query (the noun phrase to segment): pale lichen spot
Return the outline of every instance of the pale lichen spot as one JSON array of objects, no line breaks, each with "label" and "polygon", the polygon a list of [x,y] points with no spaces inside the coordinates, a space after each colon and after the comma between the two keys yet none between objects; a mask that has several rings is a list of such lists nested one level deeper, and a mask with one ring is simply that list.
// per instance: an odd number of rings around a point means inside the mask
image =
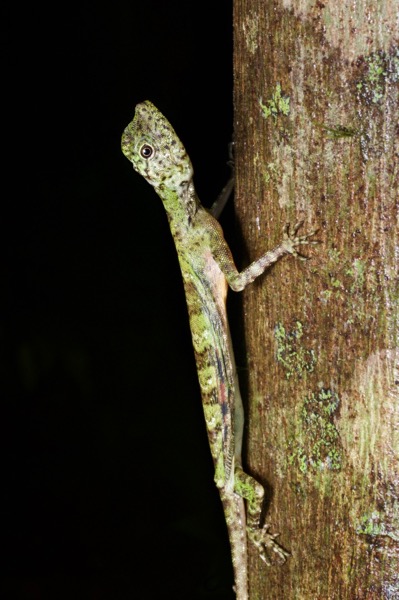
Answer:
[{"label": "pale lichen spot", "polygon": [[197,353],[201,353],[211,346],[212,341],[212,337],[208,328],[204,329],[197,329],[192,331],[192,339],[194,348]]},{"label": "pale lichen spot", "polygon": [[206,394],[210,394],[216,389],[217,385],[217,375],[215,367],[212,364],[207,366],[199,369],[198,375],[202,391]]},{"label": "pale lichen spot", "polygon": [[245,16],[243,24],[244,37],[247,48],[249,52],[253,55],[256,51],[258,47],[258,22],[259,18],[257,14],[251,13]]},{"label": "pale lichen spot", "polygon": [[210,430],[214,430],[222,426],[223,420],[222,412],[219,404],[214,404],[210,405],[204,405],[204,413],[206,422]]},{"label": "pale lichen spot", "polygon": [[215,464],[215,472],[214,479],[215,483],[218,488],[223,488],[225,484],[226,476],[224,466],[223,457],[221,453],[218,459]]}]

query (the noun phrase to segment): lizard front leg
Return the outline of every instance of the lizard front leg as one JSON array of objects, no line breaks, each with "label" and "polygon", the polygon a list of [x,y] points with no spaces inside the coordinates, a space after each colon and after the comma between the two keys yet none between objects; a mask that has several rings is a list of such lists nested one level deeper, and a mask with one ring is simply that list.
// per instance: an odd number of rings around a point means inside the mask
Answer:
[{"label": "lizard front leg", "polygon": [[[286,255],[290,254],[302,260],[307,260],[307,258],[299,254],[297,250],[298,246],[319,244],[319,241],[310,239],[318,230],[300,236],[296,234],[304,222],[297,223],[291,232],[290,224],[286,224],[284,228],[284,234],[282,243],[272,250],[266,253],[243,270],[239,272],[236,267],[230,250],[224,238],[219,224],[214,219],[208,223],[209,240],[212,253],[215,259],[225,276],[229,286],[235,291],[241,291],[258,277],[269,267]],[[207,218],[212,219],[209,214]]]},{"label": "lizard front leg", "polygon": [[233,146],[234,142],[229,144],[229,159],[227,163],[231,170],[231,173],[228,181],[213,204],[209,210],[210,214],[216,219],[218,220],[223,210],[233,191],[235,182],[235,168],[233,152]]}]

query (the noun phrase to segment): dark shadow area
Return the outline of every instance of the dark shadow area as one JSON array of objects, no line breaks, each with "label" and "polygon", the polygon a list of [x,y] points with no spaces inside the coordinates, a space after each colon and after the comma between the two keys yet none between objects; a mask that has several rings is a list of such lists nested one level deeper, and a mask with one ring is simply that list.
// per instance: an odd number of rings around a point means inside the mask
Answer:
[{"label": "dark shadow area", "polygon": [[[232,2],[191,3],[151,1],[60,5],[56,8],[24,4],[6,20],[6,129],[10,131],[6,175],[11,179],[3,206],[4,249],[2,253],[1,392],[3,422],[2,562],[0,592],[3,598],[46,599],[233,599],[232,578],[228,543],[207,442],[181,280],[174,248],[163,208],[153,189],[133,171],[120,149],[120,134],[133,116],[135,103],[149,98],[164,112],[185,144],[195,168],[197,189],[204,204],[210,206],[228,177],[227,146],[232,136]],[[224,217],[227,230],[233,231],[231,206]]]}]

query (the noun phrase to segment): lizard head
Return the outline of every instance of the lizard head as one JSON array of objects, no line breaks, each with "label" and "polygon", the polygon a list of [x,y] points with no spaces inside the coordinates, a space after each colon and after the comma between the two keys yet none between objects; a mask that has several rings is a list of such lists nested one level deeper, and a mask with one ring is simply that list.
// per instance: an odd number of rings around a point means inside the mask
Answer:
[{"label": "lizard head", "polygon": [[155,106],[148,100],[136,105],[134,120],[126,128],[122,136],[122,150],[125,155],[132,163],[134,169],[138,172],[152,185],[156,188],[163,187],[175,190],[192,180],[193,172],[191,162],[183,146],[169,122]]}]

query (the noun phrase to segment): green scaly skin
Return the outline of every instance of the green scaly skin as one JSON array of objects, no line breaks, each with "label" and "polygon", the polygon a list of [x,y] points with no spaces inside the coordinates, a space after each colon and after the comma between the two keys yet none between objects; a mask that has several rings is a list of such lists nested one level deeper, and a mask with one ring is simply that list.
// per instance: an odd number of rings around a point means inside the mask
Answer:
[{"label": "green scaly skin", "polygon": [[[302,236],[296,236],[300,223],[295,227],[292,234],[286,225],[283,242],[273,250],[268,252],[241,272],[237,270],[219,223],[200,203],[193,184],[193,168],[185,149],[168,121],[150,101],[137,104],[134,118],[124,131],[122,138],[122,150],[133,166],[155,189],[165,207],[177,252],[183,279],[192,337],[210,447],[215,467],[215,481],[220,493],[230,540],[235,579],[236,600],[248,600],[247,537],[258,547],[262,559],[269,565],[268,551],[273,551],[284,561],[287,554],[275,541],[276,536],[268,533],[268,526],[260,527],[260,518],[264,489],[258,482],[242,470],[241,453],[244,418],[226,312],[226,298],[228,286],[237,291],[242,290],[280,258],[288,254],[297,255],[296,246],[317,243],[308,239],[316,232]],[[244,498],[247,510],[245,515]]]}]

